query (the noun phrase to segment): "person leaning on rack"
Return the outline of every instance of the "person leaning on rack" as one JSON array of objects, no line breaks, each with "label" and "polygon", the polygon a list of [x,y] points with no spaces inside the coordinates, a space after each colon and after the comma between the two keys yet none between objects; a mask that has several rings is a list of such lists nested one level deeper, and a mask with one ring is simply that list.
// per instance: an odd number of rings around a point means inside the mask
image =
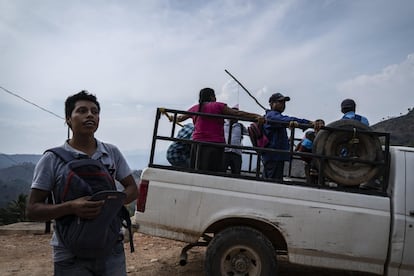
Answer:
[{"label": "person leaning on rack", "polygon": [[[224,119],[199,115],[183,114],[177,117],[177,122],[181,122],[189,118],[192,118],[195,128],[192,136],[193,141],[219,143],[225,144],[224,127],[223,129]],[[199,103],[188,109],[188,112],[199,112],[211,114],[216,114],[236,116],[262,121],[264,120],[263,116],[256,114],[230,108],[225,103],[217,102],[214,90],[211,88],[202,88],[199,93]],[[194,144],[192,148],[192,167],[196,169],[217,172],[224,172],[223,160],[224,154],[224,147],[222,146]]]},{"label": "person leaning on rack", "polygon": [[[265,116],[266,122],[264,125],[264,131],[269,140],[269,142],[266,147],[279,150],[289,150],[289,142],[286,129],[288,125],[285,123],[289,123],[289,127],[295,127],[299,124],[308,124],[313,126],[314,122],[306,119],[300,119],[295,117],[287,116],[282,114],[286,107],[286,102],[290,101],[290,97],[282,95],[281,93],[274,93],[269,99],[270,110],[266,110],[266,114]],[[277,182],[283,182],[284,162],[289,160],[289,153],[269,152],[264,152],[262,155],[262,159],[264,166],[264,178],[273,180]]]},{"label": "person leaning on rack", "polygon": [[[304,138],[299,142],[295,149],[295,151],[310,153],[312,153],[313,146],[313,142],[319,130],[325,126],[325,122],[321,119],[314,120],[314,130],[307,131]],[[308,184],[318,184],[318,170],[313,161],[313,158],[309,156],[301,156],[301,158],[305,163],[304,167],[305,171],[306,180]]]},{"label": "person leaning on rack", "polygon": [[354,100],[350,99],[346,99],[342,101],[341,106],[341,112],[345,115],[343,115],[342,119],[348,119],[360,121],[362,123],[368,126],[369,126],[369,122],[367,118],[366,117],[355,113],[356,111],[356,104]]},{"label": "person leaning on rack", "polygon": [[[245,126],[236,119],[226,119],[225,122],[224,127],[226,143],[230,145],[234,145],[241,146],[242,144],[243,135],[248,135],[248,132]],[[226,147],[224,154],[224,170],[226,171],[229,166],[232,174],[240,174],[242,165],[242,149],[234,148],[230,147]],[[238,104],[231,109],[239,110]]]},{"label": "person leaning on rack", "polygon": [[[187,168],[190,167],[190,159],[191,145],[184,142],[176,141],[169,146],[167,150],[166,157],[169,163],[174,166]],[[183,126],[177,134],[177,138],[182,139],[191,140],[193,131],[194,131],[194,127],[192,123],[188,123]]]}]

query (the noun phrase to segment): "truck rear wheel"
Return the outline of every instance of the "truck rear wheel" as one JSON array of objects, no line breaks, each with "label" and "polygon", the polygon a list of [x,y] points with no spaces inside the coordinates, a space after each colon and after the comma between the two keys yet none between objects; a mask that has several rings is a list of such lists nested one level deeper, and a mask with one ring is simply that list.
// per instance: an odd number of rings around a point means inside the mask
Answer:
[{"label": "truck rear wheel", "polygon": [[207,248],[205,262],[205,271],[207,276],[226,275],[245,275],[254,276],[277,275],[277,266],[276,251],[268,239],[261,233],[253,228],[241,226],[237,226],[226,229],[215,235]]},{"label": "truck rear wheel", "polygon": [[[322,155],[340,157],[351,159],[356,157],[364,160],[373,161],[383,161],[383,155],[379,139],[373,135],[358,132],[358,130],[367,131],[372,129],[356,120],[338,120],[326,126],[331,127],[347,129],[354,129],[355,133],[352,132],[321,130],[315,138],[313,148],[314,153]],[[379,166],[365,163],[351,162],[345,162],[334,160],[326,160],[324,168],[324,175],[336,182],[343,185],[358,185],[369,180],[379,173]],[[317,165],[320,161],[316,160]]]}]

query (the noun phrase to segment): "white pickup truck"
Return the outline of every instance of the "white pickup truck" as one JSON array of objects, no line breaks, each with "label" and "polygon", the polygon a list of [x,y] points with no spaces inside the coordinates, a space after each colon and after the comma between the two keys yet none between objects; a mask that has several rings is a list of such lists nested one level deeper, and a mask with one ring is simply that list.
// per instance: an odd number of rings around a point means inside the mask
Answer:
[{"label": "white pickup truck", "polygon": [[[359,125],[349,128],[337,123],[328,125],[315,140],[316,152],[312,155],[319,165],[320,174],[318,185],[309,185],[303,178],[291,176],[290,169],[282,183],[268,182],[260,177],[260,164],[257,157],[250,158],[249,169],[243,171],[241,175],[222,174],[179,168],[168,165],[157,153],[156,147],[161,147],[178,140],[174,137],[177,126],[170,123],[170,127],[161,127],[163,118],[158,108],[149,165],[142,173],[139,186],[140,192],[134,217],[141,233],[185,242],[189,245],[183,248],[180,261],[183,266],[186,262],[187,250],[194,246],[207,246],[205,261],[205,275],[277,275],[277,254],[284,254],[290,263],[319,267],[371,273],[381,275],[414,275],[414,148],[402,147],[389,147],[389,135],[384,133],[371,133]],[[353,171],[357,172],[357,178],[367,183],[375,183],[376,187],[371,189],[355,180],[332,180],[336,170],[340,177],[353,176]],[[353,156],[340,156],[337,152],[345,147],[355,150]],[[376,139],[381,140],[380,157],[372,153]],[[246,146],[243,151],[249,153],[260,153],[265,149]],[[300,158],[301,154],[290,150],[292,160]],[[175,115],[186,111],[165,110]],[[323,171],[330,171],[330,175],[325,175]],[[257,166],[254,171],[251,163]]]}]

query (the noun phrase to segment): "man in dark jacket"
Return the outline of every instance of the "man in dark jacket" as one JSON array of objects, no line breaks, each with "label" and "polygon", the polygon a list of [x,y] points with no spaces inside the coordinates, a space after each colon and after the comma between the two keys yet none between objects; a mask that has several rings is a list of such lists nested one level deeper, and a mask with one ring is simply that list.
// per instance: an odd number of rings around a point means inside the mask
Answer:
[{"label": "man in dark jacket", "polygon": [[[274,93],[269,99],[270,110],[266,110],[264,129],[264,131],[269,140],[269,144],[265,147],[280,150],[289,150],[289,142],[286,129],[288,123],[292,126],[299,124],[308,124],[313,125],[312,121],[305,119],[301,119],[284,115],[281,114],[285,109],[287,101],[290,101],[290,97],[284,96],[280,93]],[[270,152],[266,152],[262,154],[262,159],[264,166],[264,179],[273,179],[277,182],[283,182],[284,162],[289,160],[289,154],[282,152],[278,153]]]}]

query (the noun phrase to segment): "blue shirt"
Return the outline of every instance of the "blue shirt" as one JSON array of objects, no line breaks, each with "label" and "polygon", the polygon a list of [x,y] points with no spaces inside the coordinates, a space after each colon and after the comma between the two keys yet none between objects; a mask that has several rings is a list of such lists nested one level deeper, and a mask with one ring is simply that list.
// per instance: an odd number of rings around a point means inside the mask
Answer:
[{"label": "blue shirt", "polygon": [[[266,122],[264,125],[264,131],[269,140],[269,142],[266,148],[270,148],[284,150],[289,150],[289,142],[286,129],[286,125],[278,123],[270,123]],[[267,110],[265,117],[266,121],[278,121],[284,123],[292,121],[295,121],[301,124],[309,124],[310,122],[309,120],[283,115],[280,112],[272,110]],[[283,160],[289,160],[289,155],[284,153],[275,153],[265,152],[262,156],[264,162],[272,160],[278,161]]]},{"label": "blue shirt", "polygon": [[368,126],[369,126],[369,123],[367,118],[361,115],[356,114],[354,111],[349,111],[343,115],[342,119],[350,119],[359,121],[364,124]]},{"label": "blue shirt", "polygon": [[312,151],[313,142],[309,139],[308,138],[304,138],[301,143],[301,145],[305,148],[310,151]]}]

